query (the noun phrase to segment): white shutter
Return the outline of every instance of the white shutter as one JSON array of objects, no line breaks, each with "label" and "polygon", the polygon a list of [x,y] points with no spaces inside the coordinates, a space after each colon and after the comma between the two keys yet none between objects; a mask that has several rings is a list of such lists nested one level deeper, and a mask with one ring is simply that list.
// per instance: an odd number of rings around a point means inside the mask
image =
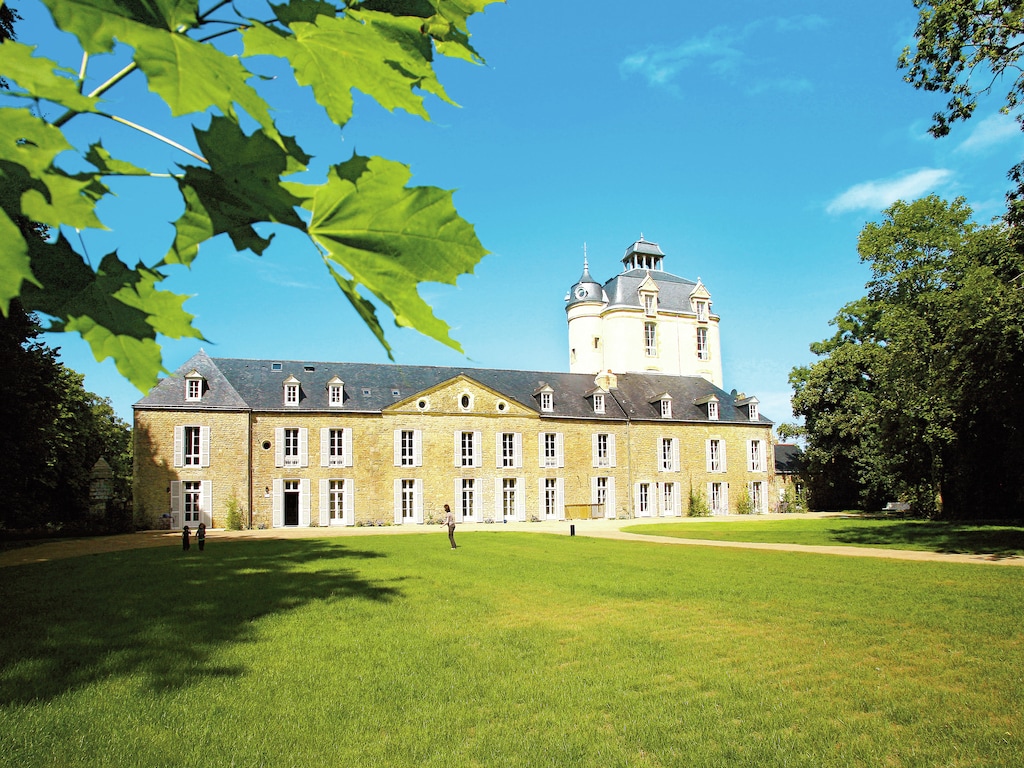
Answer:
[{"label": "white shutter", "polygon": [[183,467],[184,426],[175,426],[173,432],[173,467]]},{"label": "white shutter", "polygon": [[459,429],[454,431],[453,450],[453,456],[454,466],[458,467],[462,465],[462,452],[461,439],[462,433]]},{"label": "white shutter", "polygon": [[545,433],[538,433],[538,466],[541,468],[545,467]]},{"label": "white shutter", "polygon": [[394,430],[394,466],[401,466],[401,438],[402,430]]},{"label": "white shutter", "polygon": [[713,442],[709,439],[705,441],[706,453],[706,471],[711,473],[712,469],[712,465],[711,442]]},{"label": "white shutter", "polygon": [[311,483],[309,478],[300,479],[300,499],[299,522],[300,527],[309,527],[311,523]]},{"label": "white shutter", "polygon": [[730,512],[729,503],[729,483],[722,483],[721,488],[722,508],[724,513],[727,514]]},{"label": "white shutter", "polygon": [[329,505],[330,501],[329,496],[330,481],[326,479],[319,479],[319,526],[327,526],[330,524],[329,511]]},{"label": "white shutter", "polygon": [[423,479],[416,479],[414,482],[414,522],[421,525],[424,521]]},{"label": "white shutter", "polygon": [[413,435],[414,466],[418,467],[422,466],[422,434],[421,430],[414,430]]},{"label": "white shutter", "polygon": [[278,426],[275,430],[275,467],[279,468],[284,466],[284,428]]},{"label": "white shutter", "polygon": [[457,521],[464,521],[462,502],[462,478],[456,477],[454,480],[454,486],[453,497],[455,509],[453,511],[455,517]]},{"label": "white shutter", "polygon": [[181,518],[181,481],[173,480],[170,484],[170,512],[172,516],[172,528],[178,529]]},{"label": "white shutter", "polygon": [[597,468],[600,466],[599,459],[598,447],[599,435],[595,432],[592,436],[592,467]]},{"label": "white shutter", "polygon": [[[299,429],[299,467],[308,467],[308,428],[303,427]],[[307,512],[308,510],[308,501],[307,503]]]},{"label": "white shutter", "polygon": [[753,447],[752,445],[754,441],[748,439],[746,442],[746,450],[747,472],[753,472],[754,470],[752,454]]},{"label": "white shutter", "polygon": [[330,464],[330,428],[320,428],[320,467],[328,467]]},{"label": "white shutter", "polygon": [[272,526],[276,528],[283,526],[283,481],[280,479],[273,479],[272,518]]},{"label": "white shutter", "polygon": [[522,468],[523,464],[523,456],[522,433],[514,433],[514,468]]},{"label": "white shutter", "polygon": [[727,471],[726,450],[726,443],[724,439],[719,441],[720,449],[720,462],[721,470],[723,473]]},{"label": "white shutter", "polygon": [[679,438],[671,438],[672,464],[672,470],[677,472],[680,471]]},{"label": "white shutter", "polygon": [[525,522],[526,518],[526,488],[524,478],[516,478],[516,490],[515,507],[516,521]]},{"label": "white shutter", "polygon": [[597,484],[598,478],[596,477],[590,477],[590,491],[591,489],[590,502],[592,504],[598,504],[598,488]]},{"label": "white shutter", "polygon": [[713,483],[707,481],[706,486],[706,499],[710,514],[714,515],[716,512],[715,508],[712,506],[713,502]]},{"label": "white shutter", "polygon": [[538,478],[538,504],[537,515],[541,520],[545,520],[545,478]]},{"label": "white shutter", "polygon": [[616,464],[616,453],[615,434],[609,433],[608,437],[609,467],[615,468]]},{"label": "white shutter", "polygon": [[640,493],[640,483],[634,483],[634,490],[633,488],[634,496],[633,500],[634,508],[634,517],[638,518],[641,516]]},{"label": "white shutter", "polygon": [[345,481],[343,488],[344,523],[349,526],[354,526],[355,522],[354,508],[355,494],[354,480],[349,479]]},{"label": "white shutter", "polygon": [[348,467],[352,467],[354,462],[353,451],[353,437],[351,428],[344,428],[342,436],[343,448],[344,455],[343,466]]},{"label": "white shutter", "polygon": [[212,481],[205,480],[200,482],[200,522],[206,523],[207,527],[212,527],[212,508],[213,504],[212,491]]},{"label": "white shutter", "polygon": [[503,465],[503,433],[499,430],[494,437],[496,437],[495,444],[495,456],[496,458],[495,467],[500,469]]},{"label": "white shutter", "polygon": [[609,477],[607,481],[606,512],[606,518],[611,519],[615,519],[616,515],[615,494],[615,477]]},{"label": "white shutter", "polygon": [[495,523],[501,523],[503,519],[503,478],[495,478],[495,506],[493,519]]},{"label": "white shutter", "polygon": [[401,503],[402,481],[399,479],[394,479],[394,522],[396,525],[402,523],[401,509]]},{"label": "white shutter", "polygon": [[564,478],[556,478],[556,501],[557,519],[561,520],[565,520],[564,497]]},{"label": "white shutter", "polygon": [[482,466],[482,431],[473,431],[473,466],[478,468]]},{"label": "white shutter", "polygon": [[200,467],[210,467],[210,448],[211,432],[209,426],[200,427]]}]

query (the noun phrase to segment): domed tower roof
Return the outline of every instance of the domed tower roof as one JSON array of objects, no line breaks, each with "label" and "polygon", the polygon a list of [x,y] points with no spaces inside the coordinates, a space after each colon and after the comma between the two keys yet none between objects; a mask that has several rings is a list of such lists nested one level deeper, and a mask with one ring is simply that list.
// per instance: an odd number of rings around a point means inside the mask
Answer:
[{"label": "domed tower roof", "polygon": [[622,260],[625,272],[634,269],[642,269],[659,271],[663,270],[662,262],[664,255],[657,243],[646,241],[641,233],[640,239],[627,248]]},{"label": "domed tower roof", "polygon": [[589,272],[587,259],[585,256],[583,273],[579,280],[571,287],[569,293],[566,298],[567,304],[567,308],[576,304],[584,302],[605,302],[604,292],[602,286],[593,279]]}]

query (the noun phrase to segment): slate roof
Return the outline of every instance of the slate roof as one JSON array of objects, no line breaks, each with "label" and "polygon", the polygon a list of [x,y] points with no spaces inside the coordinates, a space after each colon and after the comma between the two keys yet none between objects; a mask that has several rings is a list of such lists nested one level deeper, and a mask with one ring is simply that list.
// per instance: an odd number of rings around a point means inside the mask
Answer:
[{"label": "slate roof", "polygon": [[801,467],[802,452],[798,445],[790,444],[775,444],[774,451],[775,469],[776,473],[789,474],[799,474]]},{"label": "slate roof", "polygon": [[[377,413],[394,404],[463,375],[499,393],[503,397],[537,413],[542,417],[591,419],[605,421],[646,420],[676,422],[707,422],[706,407],[694,405],[693,401],[714,393],[719,401],[719,422],[769,425],[773,422],[761,416],[756,423],[748,421],[746,409],[734,405],[738,396],[720,389],[701,377],[645,373],[616,374],[617,386],[605,400],[605,414],[595,414],[589,394],[595,390],[595,376],[591,374],[388,364],[212,358],[201,350],[134,405],[135,409],[216,410],[236,410],[266,412],[310,412]],[[208,380],[201,403],[185,401],[184,376],[195,369]],[[344,382],[345,400],[340,408],[327,406],[327,382],[336,376]],[[283,382],[291,375],[301,382],[299,406],[283,406]],[[546,385],[553,390],[553,412],[541,412],[537,391]],[[658,398],[666,394],[672,398],[672,419],[661,419]]]},{"label": "slate roof", "polygon": [[622,306],[640,309],[639,287],[648,274],[658,285],[658,309],[664,311],[693,312],[689,298],[697,283],[664,271],[655,270],[633,269],[615,276],[605,283],[604,290],[608,298],[608,307]]}]

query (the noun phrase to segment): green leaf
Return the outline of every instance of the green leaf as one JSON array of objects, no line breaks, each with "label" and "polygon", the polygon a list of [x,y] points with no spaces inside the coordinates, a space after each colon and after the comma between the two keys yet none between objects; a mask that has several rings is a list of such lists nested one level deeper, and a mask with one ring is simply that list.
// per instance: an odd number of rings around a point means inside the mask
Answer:
[{"label": "green leaf", "polygon": [[73,71],[59,66],[55,61],[42,57],[32,57],[35,46],[29,46],[7,39],[0,48],[0,64],[4,78],[15,81],[26,93],[10,90],[10,95],[46,100],[79,112],[87,112],[94,111],[98,100],[83,95],[79,92],[76,80],[57,74],[63,72],[75,75]]},{"label": "green leaf", "polygon": [[76,36],[85,51],[91,54],[111,52],[115,39],[138,48],[131,39],[135,28],[147,27],[168,32],[194,27],[199,0],[43,0],[59,28]]},{"label": "green leaf", "polygon": [[450,102],[432,69],[429,39],[419,32],[419,20],[412,17],[395,18],[386,14],[361,12],[356,19],[354,14],[342,18],[316,17],[316,23],[295,21],[290,25],[293,35],[287,35],[260,24],[243,32],[245,56],[270,55],[288,58],[299,85],[312,87],[316,101],[324,107],[332,121],[342,127],[351,118],[353,105],[351,90],[356,89],[370,96],[389,111],[398,107],[428,120],[421,96],[413,88],[432,93]]},{"label": "green leaf", "polygon": [[419,283],[427,281],[455,284],[458,275],[469,273],[486,253],[470,224],[458,216],[451,200],[451,192],[429,187],[405,188],[411,174],[406,166],[381,158],[355,157],[331,170],[327,184],[314,188],[293,184],[284,185],[307,199],[305,206],[313,214],[307,230],[333,262],[344,268],[353,278],[346,293],[352,301],[356,286],[364,286],[393,312],[397,325],[411,327],[459,351],[461,347],[448,335],[449,326],[435,316],[416,291]]},{"label": "green leaf", "polygon": [[6,316],[9,311],[10,301],[21,294],[23,282],[27,282],[39,285],[31,270],[27,244],[20,230],[3,209],[0,209],[0,310]]},{"label": "green leaf", "polygon": [[376,315],[376,306],[358,293],[358,283],[345,277],[335,269],[328,259],[325,259],[325,263],[330,273],[348,300],[364,322],[370,329],[387,352],[389,359],[394,360],[391,348],[387,341],[382,327]]},{"label": "green leaf", "polygon": [[294,160],[260,131],[248,137],[235,124],[224,118],[214,117],[208,131],[196,131],[197,139],[210,168],[188,166],[178,183],[187,209],[175,224],[176,236],[174,244],[164,259],[165,263],[189,264],[196,257],[200,243],[220,233],[228,234],[237,250],[249,249],[260,255],[271,242],[254,231],[252,224],[260,222],[278,222],[304,230],[306,226],[294,209],[304,202],[282,187],[280,177]]},{"label": "green leaf", "polygon": [[26,109],[0,108],[0,161],[9,161],[13,164],[24,167],[32,177],[40,180],[49,170],[58,154],[73,148],[60,130],[35,117]]},{"label": "green leaf", "polygon": [[113,158],[100,142],[96,142],[91,147],[84,158],[96,168],[102,176],[150,176],[150,172],[131,163]]},{"label": "green leaf", "polygon": [[190,337],[202,339],[202,334],[192,326],[193,316],[181,309],[186,297],[155,289],[164,276],[141,265],[131,270],[113,254],[104,257],[98,270],[94,272],[71,247],[62,234],[54,242],[30,241],[29,246],[32,263],[42,287],[26,287],[21,296],[26,310],[42,312],[56,319],[51,330],[77,332],[89,343],[97,360],[113,358],[119,371],[141,390],[145,391],[156,383],[156,378],[163,369],[156,337],[158,333],[174,338]]}]

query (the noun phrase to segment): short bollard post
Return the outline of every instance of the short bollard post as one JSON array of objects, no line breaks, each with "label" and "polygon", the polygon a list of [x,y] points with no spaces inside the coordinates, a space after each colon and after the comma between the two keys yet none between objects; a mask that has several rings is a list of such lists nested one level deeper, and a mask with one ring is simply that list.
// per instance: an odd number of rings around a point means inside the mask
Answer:
[{"label": "short bollard post", "polygon": [[571,523],[570,528],[570,536],[575,536],[575,525]]}]

